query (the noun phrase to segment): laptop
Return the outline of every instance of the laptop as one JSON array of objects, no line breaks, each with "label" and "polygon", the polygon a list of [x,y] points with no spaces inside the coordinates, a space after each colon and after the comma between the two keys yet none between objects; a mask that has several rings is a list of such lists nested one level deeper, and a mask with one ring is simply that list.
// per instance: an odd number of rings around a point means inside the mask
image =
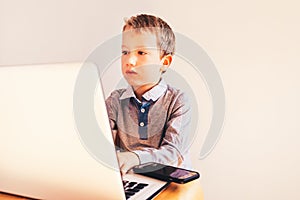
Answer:
[{"label": "laptop", "polygon": [[121,177],[106,110],[103,92],[97,66],[91,63],[58,63],[56,64],[44,64],[21,66],[0,66],[0,191],[36,199],[61,199],[65,200],[72,199],[99,199],[151,199],[166,187],[169,183],[131,173]]}]

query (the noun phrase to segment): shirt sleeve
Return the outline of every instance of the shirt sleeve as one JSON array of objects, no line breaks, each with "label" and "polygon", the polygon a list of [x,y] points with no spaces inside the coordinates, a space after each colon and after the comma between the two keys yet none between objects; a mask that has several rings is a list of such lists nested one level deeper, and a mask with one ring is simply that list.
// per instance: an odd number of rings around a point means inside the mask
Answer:
[{"label": "shirt sleeve", "polygon": [[137,154],[140,160],[140,164],[151,162],[156,162],[169,165],[178,166],[183,166],[190,167],[188,152],[189,145],[190,143],[189,138],[191,115],[191,111],[188,99],[185,93],[180,93],[177,98],[173,101],[173,105],[171,111],[171,113],[166,123],[165,132],[161,145],[158,149],[154,148],[145,148],[138,150],[132,151]]},{"label": "shirt sleeve", "polygon": [[106,107],[108,115],[110,125],[112,132],[113,137],[114,141],[116,139],[117,129],[117,125],[116,121],[117,117],[117,110],[118,112],[117,105],[118,105],[116,101],[118,101],[118,94],[115,90],[114,92],[112,92],[110,96],[106,99],[105,104],[106,102]]}]

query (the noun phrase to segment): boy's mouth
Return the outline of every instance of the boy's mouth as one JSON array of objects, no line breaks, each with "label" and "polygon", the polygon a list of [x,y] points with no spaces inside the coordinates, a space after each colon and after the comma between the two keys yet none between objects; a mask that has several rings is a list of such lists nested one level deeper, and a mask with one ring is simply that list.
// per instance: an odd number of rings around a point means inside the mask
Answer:
[{"label": "boy's mouth", "polygon": [[126,70],[125,73],[128,74],[138,74],[134,71],[132,70]]}]

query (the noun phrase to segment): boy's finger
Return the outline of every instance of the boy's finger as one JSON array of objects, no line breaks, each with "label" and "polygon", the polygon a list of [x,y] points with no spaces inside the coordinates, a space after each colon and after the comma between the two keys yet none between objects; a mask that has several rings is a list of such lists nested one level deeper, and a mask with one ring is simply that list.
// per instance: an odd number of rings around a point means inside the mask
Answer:
[{"label": "boy's finger", "polygon": [[128,169],[123,165],[122,169],[121,167],[121,172],[122,176],[126,174],[128,171]]}]

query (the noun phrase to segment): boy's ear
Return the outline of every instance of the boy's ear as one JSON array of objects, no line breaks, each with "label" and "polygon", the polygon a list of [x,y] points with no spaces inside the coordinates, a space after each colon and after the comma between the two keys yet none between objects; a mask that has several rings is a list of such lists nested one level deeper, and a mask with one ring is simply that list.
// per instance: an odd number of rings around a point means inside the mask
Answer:
[{"label": "boy's ear", "polygon": [[162,67],[161,68],[161,72],[165,72],[170,65],[172,61],[172,55],[168,54],[170,55],[165,55],[161,60]]}]

